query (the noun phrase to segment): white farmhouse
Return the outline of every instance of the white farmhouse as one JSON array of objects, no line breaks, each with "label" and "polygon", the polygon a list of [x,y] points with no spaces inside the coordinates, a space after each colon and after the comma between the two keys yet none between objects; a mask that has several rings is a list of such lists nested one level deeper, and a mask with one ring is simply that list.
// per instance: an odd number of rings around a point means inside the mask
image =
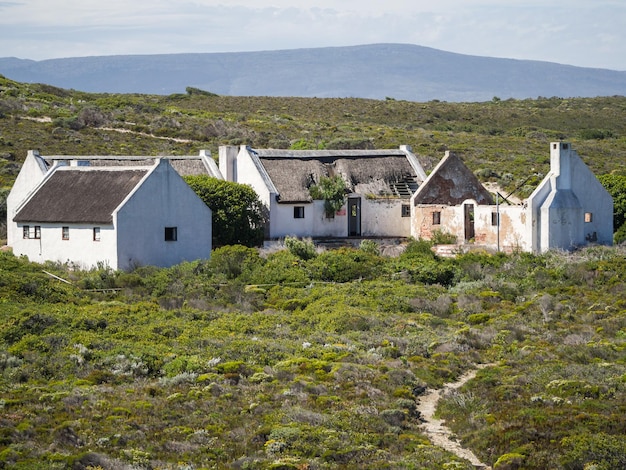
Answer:
[{"label": "white farmhouse", "polygon": [[[256,192],[267,211],[266,239],[277,239],[287,236],[322,238],[367,237],[408,237],[410,233],[410,210],[409,199],[418,186],[426,177],[421,164],[408,146],[402,146],[398,149],[376,150],[299,150],[255,149],[245,146],[222,146],[219,150],[219,169],[226,180],[250,185]],[[320,182],[321,178],[340,176],[345,186],[346,202],[342,208],[329,216],[326,212],[323,201],[313,199],[309,189]]]},{"label": "white farmhouse", "polygon": [[[87,268],[101,264],[112,269],[129,269],[142,265],[170,266],[184,261],[210,257],[212,228],[210,210],[185,182],[167,158],[135,157],[125,160],[120,157],[56,157],[47,159],[34,152],[29,153],[7,200],[8,221],[7,226],[8,244],[16,255],[24,255],[34,262],[52,261],[69,262]],[[199,159],[189,158],[187,168],[198,164]],[[178,164],[183,159],[176,157]]]}]

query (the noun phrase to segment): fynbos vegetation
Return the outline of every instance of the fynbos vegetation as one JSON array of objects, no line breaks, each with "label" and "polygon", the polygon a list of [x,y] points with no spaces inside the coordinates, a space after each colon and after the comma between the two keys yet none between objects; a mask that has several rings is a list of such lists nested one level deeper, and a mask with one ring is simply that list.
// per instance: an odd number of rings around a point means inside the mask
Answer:
[{"label": "fynbos vegetation", "polygon": [[[106,267],[86,272],[59,265],[37,266],[4,252],[0,257],[1,324],[0,343],[0,462],[8,468],[356,468],[472,468],[471,464],[433,445],[422,432],[416,406],[426,388],[438,388],[481,363],[493,363],[462,388],[445,395],[439,413],[453,429],[459,440],[493,468],[568,469],[624,467],[624,429],[626,318],[626,254],[623,249],[591,247],[576,253],[493,255],[471,253],[452,259],[438,259],[425,242],[411,241],[402,255],[384,258],[370,242],[359,248],[312,252],[306,242],[289,241],[288,248],[262,252],[241,246],[217,248],[212,259],[161,269],[144,267],[129,273],[109,271]],[[43,273],[41,269],[71,281],[71,286]]]}]

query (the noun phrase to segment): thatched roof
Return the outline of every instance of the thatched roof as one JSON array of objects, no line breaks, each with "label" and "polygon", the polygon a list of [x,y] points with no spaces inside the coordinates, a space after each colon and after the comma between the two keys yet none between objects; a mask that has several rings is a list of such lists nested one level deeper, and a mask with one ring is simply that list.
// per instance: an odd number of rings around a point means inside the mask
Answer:
[{"label": "thatched roof", "polygon": [[301,151],[264,149],[254,151],[279,192],[280,202],[310,202],[309,186],[319,183],[320,178],[340,175],[344,180],[348,192],[374,196],[386,196],[409,197],[410,193],[399,193],[396,186],[405,183],[410,184],[414,191],[419,178],[409,162],[406,153],[401,150],[304,150]]},{"label": "thatched roof", "polygon": [[77,167],[57,169],[16,215],[13,220],[17,222],[62,223],[84,223],[111,224],[113,212],[136,186],[147,173],[149,169],[131,169],[125,170],[89,169]]}]

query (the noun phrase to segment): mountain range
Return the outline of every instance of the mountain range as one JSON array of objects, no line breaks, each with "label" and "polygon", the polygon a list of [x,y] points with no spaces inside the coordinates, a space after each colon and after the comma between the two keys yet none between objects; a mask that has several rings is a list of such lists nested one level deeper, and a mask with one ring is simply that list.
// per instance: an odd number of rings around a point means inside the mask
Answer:
[{"label": "mountain range", "polygon": [[121,55],[63,58],[38,61],[14,58],[0,58],[0,74],[13,80],[29,83],[40,83],[88,92],[161,94],[166,95],[184,92],[189,86],[221,95],[252,96],[348,97],[379,99],[389,98],[413,101],[443,100],[456,102],[485,101],[494,98],[583,97],[626,95],[626,71],[586,68],[547,62],[463,55],[415,45],[403,44],[373,44],[369,45],[251,52],[219,53],[191,53],[144,55]]}]

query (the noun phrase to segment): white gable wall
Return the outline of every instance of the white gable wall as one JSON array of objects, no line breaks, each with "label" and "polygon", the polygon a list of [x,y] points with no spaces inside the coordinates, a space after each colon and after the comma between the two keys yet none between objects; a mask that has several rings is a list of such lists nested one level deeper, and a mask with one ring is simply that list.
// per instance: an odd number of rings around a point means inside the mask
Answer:
[{"label": "white gable wall", "polygon": [[[164,267],[171,266],[185,260],[208,259],[211,251],[212,219],[210,210],[167,162],[161,161],[157,166],[119,208],[114,215],[114,219],[117,231],[118,269],[128,269],[143,265],[152,265]],[[165,227],[177,227],[177,241],[165,241]]]},{"label": "white gable wall", "polygon": [[[528,199],[528,209],[532,218],[531,231],[532,229],[533,252],[543,252],[553,249],[570,249],[590,243],[612,244],[613,234],[613,202],[611,197],[569,143],[555,142],[550,144],[551,162],[551,170],[538,187]],[[591,222],[585,222],[585,213],[590,218]]]},{"label": "white gable wall", "polygon": [[47,171],[43,160],[36,151],[29,151],[25,160],[6,200],[7,208],[7,244],[11,246],[22,238],[22,230],[13,222],[13,218],[16,214],[20,206],[37,186],[42,182],[46,175]]}]

